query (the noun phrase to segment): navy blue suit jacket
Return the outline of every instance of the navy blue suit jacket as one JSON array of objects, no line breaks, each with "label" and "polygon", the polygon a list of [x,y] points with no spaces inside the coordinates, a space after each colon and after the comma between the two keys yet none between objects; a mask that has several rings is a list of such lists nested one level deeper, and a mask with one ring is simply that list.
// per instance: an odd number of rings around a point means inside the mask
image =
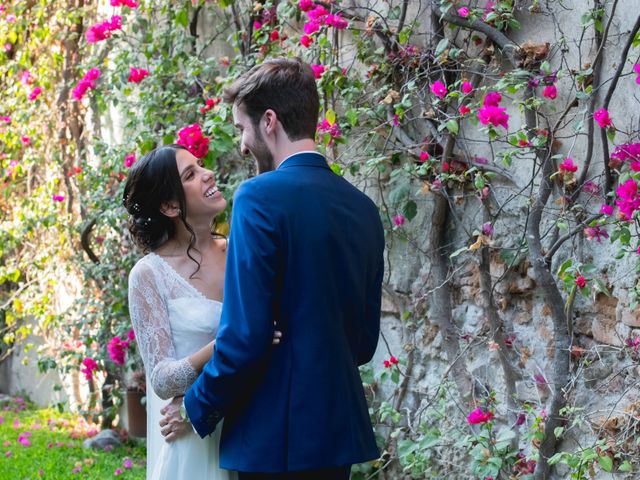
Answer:
[{"label": "navy blue suit jacket", "polygon": [[[373,357],[379,334],[384,235],[377,207],[367,196],[330,170],[322,155],[304,152],[288,158],[277,170],[259,175],[243,183],[235,195],[228,254],[222,316],[213,355],[184,399],[188,415],[197,432],[203,437],[211,433],[224,416],[220,455],[220,467],[245,472],[285,472],[347,465],[377,458],[378,454],[358,367]],[[284,335],[279,345],[271,345],[275,322]]]}]

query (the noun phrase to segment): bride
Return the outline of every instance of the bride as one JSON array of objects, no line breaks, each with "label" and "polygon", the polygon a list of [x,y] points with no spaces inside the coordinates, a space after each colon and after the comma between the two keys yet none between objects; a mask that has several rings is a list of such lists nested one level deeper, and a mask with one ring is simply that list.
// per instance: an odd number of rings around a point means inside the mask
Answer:
[{"label": "bride", "polygon": [[[129,229],[136,244],[148,253],[132,269],[129,278],[129,307],[132,322],[150,386],[147,391],[147,479],[160,480],[236,480],[236,473],[218,468],[218,455],[220,428],[211,436],[201,440],[189,423],[160,427],[161,409],[174,397],[183,395],[212,355],[222,304],[227,239],[212,236],[211,227],[214,217],[225,209],[226,201],[216,186],[213,172],[204,168],[202,162],[181,145],[168,145],[153,150],[134,165],[128,175],[123,197],[124,205],[130,215]],[[275,332],[274,343],[279,343],[280,332]]]}]

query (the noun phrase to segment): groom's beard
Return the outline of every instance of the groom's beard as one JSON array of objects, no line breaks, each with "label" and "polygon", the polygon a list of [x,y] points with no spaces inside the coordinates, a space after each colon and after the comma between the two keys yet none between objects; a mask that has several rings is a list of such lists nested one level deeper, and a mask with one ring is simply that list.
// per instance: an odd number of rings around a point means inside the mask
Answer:
[{"label": "groom's beard", "polygon": [[259,174],[274,170],[274,160],[272,152],[269,149],[256,124],[254,130],[255,134],[254,145],[251,146],[250,150],[257,163],[258,173]]}]

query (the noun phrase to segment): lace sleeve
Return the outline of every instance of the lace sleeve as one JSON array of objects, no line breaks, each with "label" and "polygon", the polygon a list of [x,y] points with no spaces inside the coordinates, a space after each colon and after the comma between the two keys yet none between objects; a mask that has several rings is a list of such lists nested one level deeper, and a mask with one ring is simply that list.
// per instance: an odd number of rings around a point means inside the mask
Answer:
[{"label": "lace sleeve", "polygon": [[148,379],[155,392],[160,398],[165,399],[184,394],[189,387],[199,375],[187,358],[176,359],[175,348],[173,344],[166,300],[163,296],[162,287],[155,280],[152,268],[148,265],[138,263],[131,272],[129,279],[129,309],[132,323]]}]

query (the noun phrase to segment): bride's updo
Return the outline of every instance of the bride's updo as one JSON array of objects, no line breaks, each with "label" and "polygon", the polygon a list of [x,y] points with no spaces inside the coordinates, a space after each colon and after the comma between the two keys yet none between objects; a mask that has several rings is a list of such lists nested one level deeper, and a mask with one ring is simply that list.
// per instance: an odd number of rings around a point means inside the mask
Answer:
[{"label": "bride's updo", "polygon": [[188,231],[193,235],[193,231],[186,221],[186,201],[177,165],[176,154],[179,149],[186,150],[184,146],[174,144],[156,148],[144,156],[132,166],[126,182],[123,197],[123,204],[130,216],[128,226],[135,243],[146,252],[155,250],[175,235],[175,225],[171,218],[167,217],[160,211],[161,205],[167,202],[174,201],[178,203],[180,211],[179,217],[185,225]]}]

